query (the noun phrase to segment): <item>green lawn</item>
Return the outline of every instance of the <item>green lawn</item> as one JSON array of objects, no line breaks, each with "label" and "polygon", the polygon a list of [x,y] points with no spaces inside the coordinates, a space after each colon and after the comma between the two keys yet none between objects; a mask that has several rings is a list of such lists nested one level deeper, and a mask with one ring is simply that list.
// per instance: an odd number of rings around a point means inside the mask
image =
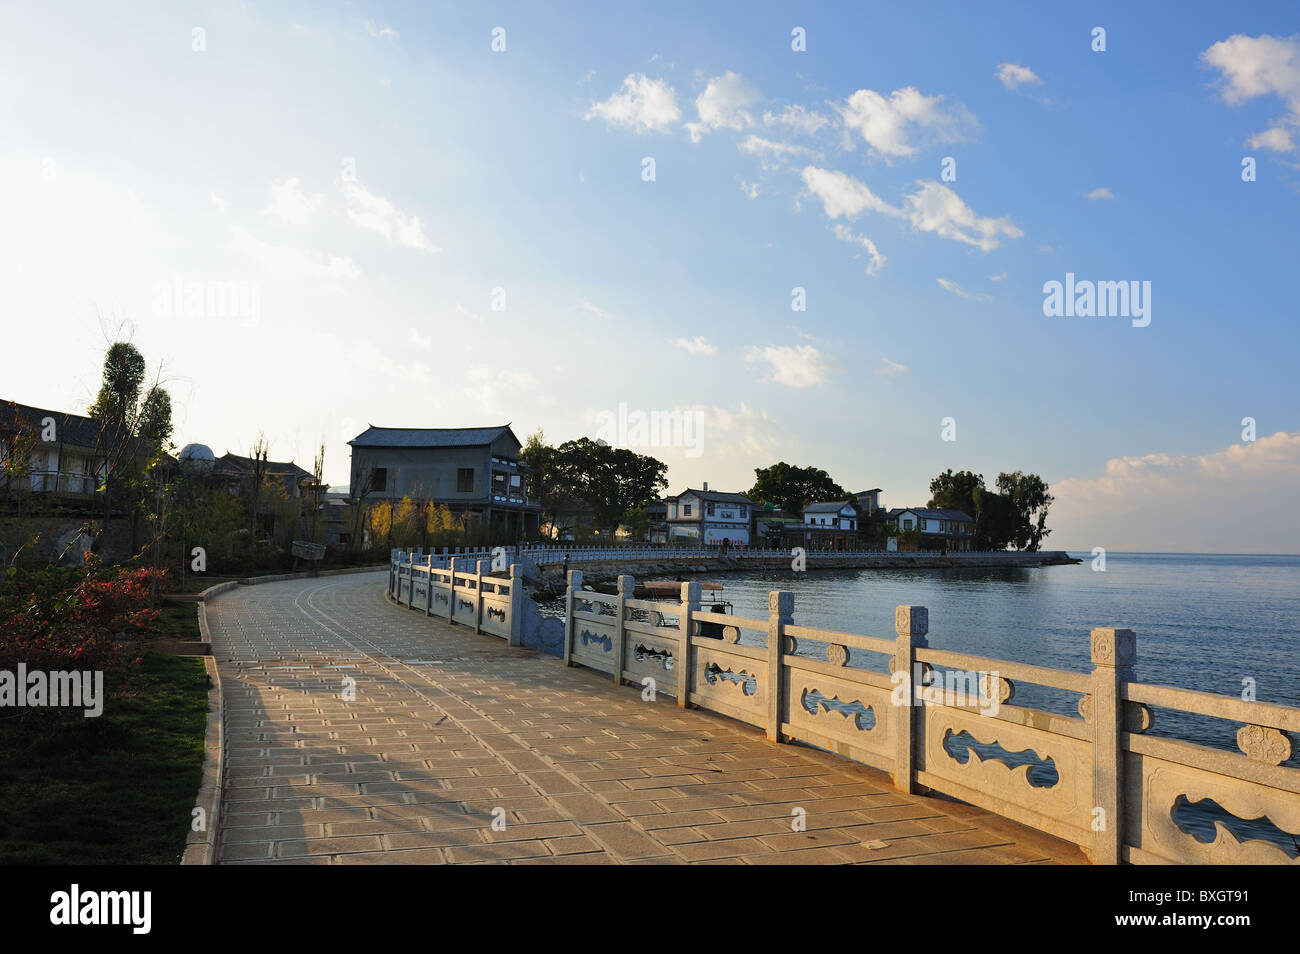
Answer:
[{"label": "green lawn", "polygon": [[171,600],[165,597],[160,601],[159,612],[159,627],[161,636],[178,639],[200,639],[197,613],[198,601]]},{"label": "green lawn", "polygon": [[206,721],[208,681],[202,659],[148,653],[142,657],[140,672],[126,697],[107,699],[102,716],[84,719],[79,711],[35,710],[20,720],[11,709],[0,710],[0,864],[174,864],[179,862],[190,827],[190,814],[200,784]]}]

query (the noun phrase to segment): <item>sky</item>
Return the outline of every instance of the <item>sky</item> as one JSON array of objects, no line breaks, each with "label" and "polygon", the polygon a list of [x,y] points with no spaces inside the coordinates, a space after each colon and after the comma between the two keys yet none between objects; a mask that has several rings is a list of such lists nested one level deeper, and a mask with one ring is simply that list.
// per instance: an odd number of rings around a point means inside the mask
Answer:
[{"label": "sky", "polygon": [[[1300,550],[1300,338],[1295,327],[1300,195],[1300,9],[1294,4],[713,4],[3,3],[0,17],[0,399],[82,413],[94,396],[107,343],[129,336],[174,398],[175,441],[243,454],[264,434],[274,458],[306,465],[324,441],[328,481],[347,485],[350,440],[368,426],[451,427],[510,424],[521,440],[541,427],[549,442],[598,436],[667,462],[671,493],[691,486],[746,491],[757,468],[779,461],[823,468],[850,492],[880,486],[884,506],[924,505],[931,477],[945,469],[1037,472],[1054,492],[1048,547],[1291,554]],[[1051,283],[1123,282],[1132,296],[1125,314],[1052,313]]]}]

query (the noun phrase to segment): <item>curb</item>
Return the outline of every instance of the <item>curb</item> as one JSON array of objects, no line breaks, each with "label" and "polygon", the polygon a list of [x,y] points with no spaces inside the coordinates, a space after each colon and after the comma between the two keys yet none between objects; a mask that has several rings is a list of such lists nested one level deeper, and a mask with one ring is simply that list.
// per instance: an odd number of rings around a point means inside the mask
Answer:
[{"label": "curb", "polygon": [[[223,693],[218,669],[214,658],[209,655],[195,658],[203,658],[208,677],[213,682],[208,694],[208,708],[205,732],[205,756],[202,769],[202,778],[194,808],[203,813],[206,823],[202,831],[190,831],[180,865],[211,865],[216,863],[216,844],[223,777]],[[206,630],[206,622],[201,622],[202,627]]]}]

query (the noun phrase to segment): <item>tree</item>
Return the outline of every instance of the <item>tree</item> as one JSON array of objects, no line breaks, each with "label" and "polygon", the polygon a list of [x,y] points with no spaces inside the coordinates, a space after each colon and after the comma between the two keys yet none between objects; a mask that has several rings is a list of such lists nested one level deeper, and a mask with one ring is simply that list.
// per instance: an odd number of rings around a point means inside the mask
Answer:
[{"label": "tree", "polygon": [[132,343],[119,341],[111,344],[105,356],[101,387],[87,414],[99,423],[95,456],[101,463],[103,484],[99,489],[104,495],[104,528],[106,532],[114,500],[131,507],[136,514],[144,494],[142,461],[157,458],[161,455],[172,432],[170,397],[157,381],[142,395],[145,379],[145,360]]},{"label": "tree", "polygon": [[1049,506],[1055,499],[1049,492],[1049,485],[1036,475],[1017,471],[1013,473],[1000,473],[997,479],[998,489],[1010,502],[1014,518],[1014,531],[1012,542],[1018,550],[1037,551],[1042,539],[1052,532],[1045,527]]},{"label": "tree", "polygon": [[985,488],[982,476],[969,471],[954,472],[949,469],[930,481],[931,497],[927,507],[960,510],[975,518],[977,509],[974,497],[976,491]]},{"label": "tree", "polygon": [[625,514],[634,507],[647,504],[657,499],[659,492],[667,488],[667,465],[655,458],[584,437],[561,445],[557,448],[554,463],[556,484],[592,507],[596,526],[607,530],[611,537]]},{"label": "tree", "polygon": [[755,469],[756,482],[746,495],[759,504],[770,503],[789,513],[800,513],[806,503],[818,501],[831,501],[848,499],[849,494],[829,476],[826,471],[812,467],[797,467],[781,461],[769,467]]},{"label": "tree", "polygon": [[976,522],[974,548],[978,550],[987,550],[998,551],[1006,549],[1015,539],[1016,527],[1016,514],[1011,500],[1005,496],[985,489],[981,486],[974,491],[975,518]]},{"label": "tree", "polygon": [[644,541],[648,534],[650,519],[646,505],[639,505],[629,510],[624,516],[622,524],[626,529],[631,540],[638,542]]},{"label": "tree", "polygon": [[554,522],[557,511],[562,504],[565,496],[565,489],[561,486],[558,472],[557,449],[546,444],[543,431],[539,429],[530,435],[521,450],[520,457],[533,471],[528,480],[530,496],[538,500],[542,507],[544,522],[551,526],[552,537],[555,532]]}]

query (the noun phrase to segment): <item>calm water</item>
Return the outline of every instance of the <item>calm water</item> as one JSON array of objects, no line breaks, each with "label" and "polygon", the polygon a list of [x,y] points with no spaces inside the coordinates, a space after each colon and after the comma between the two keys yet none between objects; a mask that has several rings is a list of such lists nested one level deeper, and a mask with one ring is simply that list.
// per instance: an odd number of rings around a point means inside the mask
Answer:
[{"label": "calm water", "polygon": [[[1127,627],[1137,634],[1136,680],[1240,697],[1245,678],[1253,678],[1258,701],[1300,706],[1300,556],[1213,555],[1108,553],[1105,572],[1093,571],[1089,555],[1074,553],[1085,560],[1081,565],[1022,569],[972,569],[753,571],[708,576],[725,586],[720,597],[732,603],[737,616],[765,619],[770,589],[793,591],[796,624],[893,639],[894,606],[907,603],[929,607],[929,645],[936,648],[1068,670],[1090,671],[1089,631],[1098,626]],[[1152,734],[1176,737],[1235,751],[1236,723],[1157,709]],[[1077,716],[1077,695],[1018,683],[1013,703]],[[877,654],[854,651],[848,665],[887,673],[887,660]],[[1192,812],[1187,821],[1199,837],[1212,838],[1211,813]],[[1246,833],[1295,849],[1290,837],[1273,838],[1253,823],[1237,824]],[[823,658],[824,646],[800,641],[799,654]],[[745,633],[741,642],[762,645],[762,635]],[[1045,779],[1056,774],[1035,769],[1030,775]],[[1300,757],[1286,763],[1300,768]]]}]

